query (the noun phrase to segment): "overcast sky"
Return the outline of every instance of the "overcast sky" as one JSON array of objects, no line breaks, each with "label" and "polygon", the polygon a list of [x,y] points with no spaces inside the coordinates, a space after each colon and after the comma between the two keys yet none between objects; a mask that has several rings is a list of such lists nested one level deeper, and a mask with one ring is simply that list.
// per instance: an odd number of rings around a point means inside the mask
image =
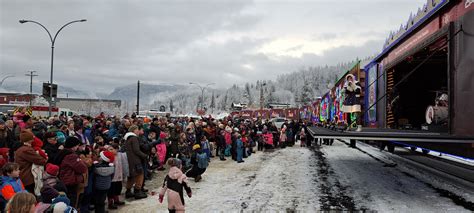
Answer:
[{"label": "overcast sky", "polygon": [[390,31],[398,29],[401,23],[405,23],[411,12],[415,12],[427,0],[252,0],[215,0],[128,1],[110,0],[92,1],[0,0],[0,21],[0,78],[9,73],[16,75],[7,81],[29,82],[29,78],[24,75],[28,70],[37,70],[39,75],[34,82],[39,83],[49,81],[51,49],[49,38],[41,27],[32,23],[19,24],[18,19],[34,20],[44,24],[53,35],[63,24],[76,19],[87,19],[87,22],[75,23],[68,26],[58,35],[55,46],[54,69],[54,82],[87,91],[110,92],[116,87],[134,83],[138,80],[148,83],[173,83],[186,84],[191,81],[204,84],[216,82],[216,87],[225,87],[259,79],[275,79],[277,75],[295,71],[302,67],[330,64],[335,64],[378,53]]}]

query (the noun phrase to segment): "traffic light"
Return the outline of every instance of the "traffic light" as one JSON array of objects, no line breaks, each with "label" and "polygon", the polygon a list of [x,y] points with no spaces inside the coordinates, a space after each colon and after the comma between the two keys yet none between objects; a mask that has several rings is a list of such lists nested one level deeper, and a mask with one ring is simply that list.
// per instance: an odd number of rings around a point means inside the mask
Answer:
[{"label": "traffic light", "polygon": [[[42,91],[42,95],[45,97],[50,97],[50,90],[51,92],[50,88],[51,88],[49,83],[43,83]],[[52,87],[52,97],[56,98],[57,96],[57,84],[53,84]]]}]

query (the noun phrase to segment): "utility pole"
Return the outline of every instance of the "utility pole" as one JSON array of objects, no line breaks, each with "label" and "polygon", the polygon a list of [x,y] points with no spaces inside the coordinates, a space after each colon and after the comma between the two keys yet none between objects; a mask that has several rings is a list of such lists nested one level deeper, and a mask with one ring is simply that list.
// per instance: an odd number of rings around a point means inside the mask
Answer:
[{"label": "utility pole", "polygon": [[27,71],[30,72],[24,75],[29,76],[30,76],[30,99],[29,104],[31,108],[32,104],[32,100],[33,98],[32,89],[32,85],[33,77],[35,76],[39,76],[35,74],[37,72],[35,71]]},{"label": "utility pole", "polygon": [[139,107],[140,91],[140,81],[138,81],[137,86],[137,98],[136,113],[138,117],[139,114]]},{"label": "utility pole", "polygon": [[264,94],[263,87],[266,86],[266,83],[261,83],[260,86],[260,109],[263,109],[264,107]]}]

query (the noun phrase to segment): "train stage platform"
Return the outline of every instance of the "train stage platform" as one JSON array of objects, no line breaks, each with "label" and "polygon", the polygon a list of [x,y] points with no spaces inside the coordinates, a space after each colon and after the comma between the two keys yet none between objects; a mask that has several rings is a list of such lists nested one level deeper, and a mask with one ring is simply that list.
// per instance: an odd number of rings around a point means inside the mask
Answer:
[{"label": "train stage platform", "polygon": [[474,143],[474,137],[467,137],[455,136],[441,133],[422,131],[409,130],[387,129],[363,128],[361,132],[353,131],[343,131],[340,129],[333,129],[322,127],[308,127],[309,132],[314,138],[347,139],[364,140],[387,141],[414,142],[446,143]]}]

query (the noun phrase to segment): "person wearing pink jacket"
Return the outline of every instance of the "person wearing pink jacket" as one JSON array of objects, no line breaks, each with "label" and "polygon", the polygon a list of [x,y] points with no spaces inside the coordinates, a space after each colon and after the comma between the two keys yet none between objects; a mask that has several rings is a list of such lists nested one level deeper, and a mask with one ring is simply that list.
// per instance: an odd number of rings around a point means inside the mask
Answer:
[{"label": "person wearing pink jacket", "polygon": [[165,178],[161,189],[159,195],[159,202],[162,203],[164,198],[165,193],[167,193],[167,197],[168,207],[169,212],[185,212],[185,204],[184,200],[183,189],[185,190],[189,198],[193,197],[192,196],[192,192],[190,188],[187,183],[187,177],[181,170],[181,160],[175,158],[171,158],[166,162],[170,167],[168,174]]}]

